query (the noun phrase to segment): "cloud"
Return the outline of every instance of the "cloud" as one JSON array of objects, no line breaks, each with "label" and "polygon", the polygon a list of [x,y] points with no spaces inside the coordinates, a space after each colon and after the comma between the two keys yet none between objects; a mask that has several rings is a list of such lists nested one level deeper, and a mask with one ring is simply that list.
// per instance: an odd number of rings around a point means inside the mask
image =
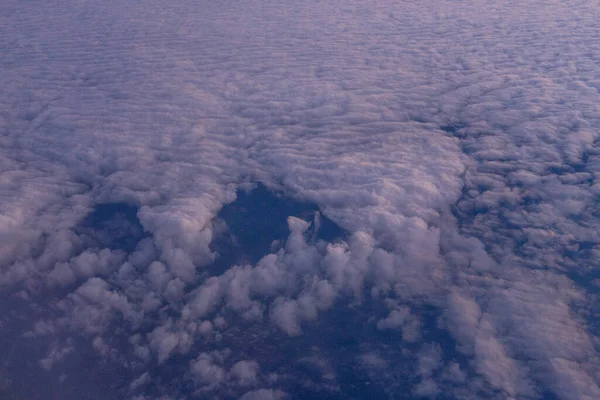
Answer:
[{"label": "cloud", "polygon": [[[346,398],[356,391],[337,371],[357,360],[364,368],[379,369],[381,387],[407,386],[403,392],[427,397],[443,391],[454,397],[540,398],[548,393],[562,399],[600,398],[600,365],[596,302],[600,248],[598,68],[595,5],[532,1],[525,4],[471,0],[460,6],[435,2],[287,2],[244,1],[232,8],[223,4],[95,4],[68,2],[60,6],[7,0],[0,7],[6,39],[0,77],[0,293],[5,308],[0,313],[0,329],[50,345],[23,356],[53,372],[70,363],[70,356],[92,350],[97,358],[83,358],[87,369],[101,362],[115,362],[126,370],[123,387],[141,398],[185,398],[191,389],[209,397],[282,398],[300,385],[301,373],[285,367],[307,356],[296,352],[321,349],[338,382],[326,382]],[[219,211],[258,181],[273,195],[311,204],[311,214],[283,215],[288,229],[269,250],[241,249],[252,258],[220,255],[217,243],[236,226],[225,226]],[[343,230],[343,236],[322,238],[326,217]],[[261,220],[276,218],[260,200]],[[385,396],[374,383],[365,396]],[[401,355],[408,365],[397,365],[387,354]],[[340,322],[349,322],[348,332],[339,331]]]},{"label": "cloud", "polygon": [[377,322],[377,329],[382,330],[401,330],[403,340],[410,342],[417,341],[420,337],[420,321],[412,315],[408,307],[398,307],[400,308],[391,310],[387,317],[382,319]]},{"label": "cloud", "polygon": [[40,360],[40,366],[46,370],[50,370],[54,364],[61,361],[71,353],[74,351],[74,347],[68,345],[63,347],[55,343],[52,347],[48,355],[44,358]]},{"label": "cloud", "polygon": [[250,386],[256,384],[257,380],[257,375],[259,374],[260,368],[258,364],[254,361],[249,361],[243,360],[238,362],[232,366],[229,372],[230,376],[236,381],[236,383],[242,386]]},{"label": "cloud", "polygon": [[388,366],[388,362],[384,359],[378,355],[374,353],[367,353],[360,356],[361,361],[367,365],[372,368],[379,369],[383,369],[387,367]]},{"label": "cloud", "polygon": [[130,390],[135,390],[149,383],[151,380],[149,373],[145,372],[131,383],[130,386]]},{"label": "cloud", "polygon": [[193,377],[197,380],[199,384],[206,385],[210,388],[218,386],[226,379],[226,372],[217,362],[222,361],[223,355],[218,353],[213,354],[201,353],[196,360],[191,363],[190,368]]}]

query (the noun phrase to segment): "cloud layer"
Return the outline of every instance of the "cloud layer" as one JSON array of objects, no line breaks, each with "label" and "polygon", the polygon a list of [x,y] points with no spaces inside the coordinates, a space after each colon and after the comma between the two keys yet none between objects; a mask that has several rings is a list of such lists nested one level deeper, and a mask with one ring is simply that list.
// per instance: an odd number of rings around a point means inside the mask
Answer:
[{"label": "cloud layer", "polygon": [[[43,392],[66,398],[186,399],[198,398],[284,399],[289,398],[383,398],[600,399],[599,317],[600,203],[600,58],[599,8],[592,2],[560,1],[499,2],[285,1],[198,2],[120,1],[108,3],[69,1],[58,4],[6,0],[0,6],[1,57],[0,64],[0,264],[0,333],[9,340],[0,347],[0,391],[9,398],[41,398]],[[239,202],[254,192],[307,206],[286,216],[261,206],[278,237],[260,251],[243,239],[260,233],[237,232],[240,226],[227,218],[253,218]],[[24,371],[36,371],[45,377],[33,385]],[[97,378],[84,377],[82,370],[97,370]],[[339,235],[321,233],[329,223]],[[233,215],[219,214],[229,204]]]}]

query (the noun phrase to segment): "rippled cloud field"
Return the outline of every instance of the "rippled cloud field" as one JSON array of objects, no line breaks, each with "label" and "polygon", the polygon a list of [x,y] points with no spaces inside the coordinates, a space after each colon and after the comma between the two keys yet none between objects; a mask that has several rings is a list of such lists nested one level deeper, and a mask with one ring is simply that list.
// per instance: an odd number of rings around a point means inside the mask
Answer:
[{"label": "rippled cloud field", "polygon": [[0,10],[0,398],[13,400],[358,399],[495,399],[600,400],[600,5],[599,1],[367,0],[171,0],[65,0],[61,2],[2,0]]}]

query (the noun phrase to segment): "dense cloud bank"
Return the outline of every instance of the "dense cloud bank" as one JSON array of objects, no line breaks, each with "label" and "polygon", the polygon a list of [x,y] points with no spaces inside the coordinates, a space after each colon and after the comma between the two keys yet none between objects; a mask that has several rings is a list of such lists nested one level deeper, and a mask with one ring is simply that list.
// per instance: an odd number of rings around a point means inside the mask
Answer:
[{"label": "dense cloud bank", "polygon": [[600,30],[600,7],[595,1],[417,1],[190,1],[45,2],[5,0],[0,6],[0,300],[0,395],[12,399],[184,399],[199,398],[284,399],[289,398],[600,399],[600,328],[597,296],[600,285]]}]

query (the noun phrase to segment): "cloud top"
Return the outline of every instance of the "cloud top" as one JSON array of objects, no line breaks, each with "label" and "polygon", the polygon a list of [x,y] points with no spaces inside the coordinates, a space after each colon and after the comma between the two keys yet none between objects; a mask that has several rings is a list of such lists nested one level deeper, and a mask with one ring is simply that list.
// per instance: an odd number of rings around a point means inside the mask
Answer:
[{"label": "cloud top", "polygon": [[[549,396],[567,400],[600,398],[600,369],[597,295],[599,278],[600,110],[598,12],[593,3],[536,1],[516,5],[509,1],[485,2],[302,1],[178,2],[66,2],[51,6],[45,2],[6,0],[0,6],[3,42],[0,69],[0,270],[0,331],[32,351],[20,355],[0,343],[0,369],[14,372],[0,392],[11,398],[29,384],[21,370],[37,367],[48,378],[42,391],[67,399],[87,384],[90,396],[118,398],[145,399],[223,398],[276,399],[322,396],[392,398],[404,393],[422,397],[533,399]],[[112,386],[78,380],[78,365],[98,369],[101,380],[111,381],[111,367],[122,377]]]}]

